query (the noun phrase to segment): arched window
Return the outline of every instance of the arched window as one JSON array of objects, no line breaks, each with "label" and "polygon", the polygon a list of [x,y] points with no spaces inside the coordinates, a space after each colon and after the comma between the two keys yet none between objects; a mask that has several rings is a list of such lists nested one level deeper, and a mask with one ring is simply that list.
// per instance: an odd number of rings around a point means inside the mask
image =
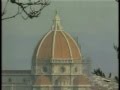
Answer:
[{"label": "arched window", "polygon": [[11,83],[12,81],[11,77],[10,79],[9,77],[8,82]]},{"label": "arched window", "polygon": [[65,67],[63,65],[60,69],[60,70],[62,73],[65,72]]},{"label": "arched window", "polygon": [[44,66],[43,68],[43,72],[47,72],[47,70],[48,72],[47,67]]},{"label": "arched window", "polygon": [[75,66],[75,72],[79,71],[78,70],[77,66],[76,68]]},{"label": "arched window", "polygon": [[23,83],[26,83],[26,79],[24,77],[23,79]]}]

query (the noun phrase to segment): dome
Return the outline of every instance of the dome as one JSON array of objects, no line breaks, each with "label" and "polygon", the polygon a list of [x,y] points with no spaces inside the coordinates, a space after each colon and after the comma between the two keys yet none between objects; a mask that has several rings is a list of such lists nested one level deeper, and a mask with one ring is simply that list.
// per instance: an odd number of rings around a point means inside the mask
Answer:
[{"label": "dome", "polygon": [[64,31],[63,30],[63,29],[60,22],[60,18],[58,14],[56,13],[54,20],[53,18],[53,23],[52,30],[51,30],[45,35],[44,36],[40,42],[37,49],[36,58],[40,60],[46,60],[50,59],[55,60],[79,60],[81,59],[81,55],[80,50],[76,42],[71,36],[71,35]]}]

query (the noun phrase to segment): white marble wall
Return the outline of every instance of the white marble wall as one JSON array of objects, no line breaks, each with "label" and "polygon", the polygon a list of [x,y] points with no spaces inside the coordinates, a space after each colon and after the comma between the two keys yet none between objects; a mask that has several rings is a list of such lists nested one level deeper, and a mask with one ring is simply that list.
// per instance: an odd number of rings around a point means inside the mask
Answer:
[{"label": "white marble wall", "polygon": [[29,75],[25,75],[22,73],[23,74],[18,74],[14,73],[14,75],[2,75],[2,90],[31,90],[31,83],[32,85],[31,80],[31,76]]}]

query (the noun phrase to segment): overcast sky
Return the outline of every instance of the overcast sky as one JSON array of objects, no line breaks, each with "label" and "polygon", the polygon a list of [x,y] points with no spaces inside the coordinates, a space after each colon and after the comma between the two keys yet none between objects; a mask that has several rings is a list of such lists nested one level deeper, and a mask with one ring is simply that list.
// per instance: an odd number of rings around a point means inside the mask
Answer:
[{"label": "overcast sky", "polygon": [[[70,0],[63,0],[61,1],[53,0],[50,5],[43,10],[42,13],[39,18],[33,19],[23,20],[20,15],[13,19],[3,21],[2,26],[2,66],[4,70],[7,69],[7,70],[11,69],[15,70],[15,69],[19,70],[24,69],[28,69],[27,70],[31,68],[31,60],[34,49],[40,39],[44,34],[50,30],[53,22],[53,18],[55,14],[55,10],[57,9],[62,21],[62,25],[65,31],[71,34],[75,37],[78,36],[78,39],[81,46],[81,51],[83,56],[88,57],[92,60],[92,69],[100,67],[103,71],[107,73],[111,72],[115,75],[117,75],[118,71],[117,54],[114,49],[113,47],[113,43],[118,44],[118,9],[117,4],[118,3],[113,0],[106,0],[102,1],[98,0],[88,0],[90,1],[84,0],[78,0],[74,1]],[[14,5],[10,6],[9,4],[8,9],[8,14],[14,14],[15,10]]]}]

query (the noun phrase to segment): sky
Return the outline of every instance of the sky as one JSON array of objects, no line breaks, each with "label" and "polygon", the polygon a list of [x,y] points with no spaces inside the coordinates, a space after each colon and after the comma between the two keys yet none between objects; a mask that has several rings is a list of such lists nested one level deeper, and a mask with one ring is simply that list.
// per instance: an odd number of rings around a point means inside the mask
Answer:
[{"label": "sky", "polygon": [[[64,30],[65,31],[69,33],[74,37],[78,37],[78,41],[81,46],[81,52],[84,57],[89,58],[90,58],[91,62],[92,69],[101,68],[105,73],[109,73],[110,72],[114,75],[118,75],[118,63],[117,54],[113,47],[113,43],[114,44],[118,45],[118,3],[113,0],[74,0],[61,0],[63,1],[57,0],[52,0],[50,5],[45,8],[44,9],[41,14],[40,17],[33,19],[23,20],[20,15],[15,18],[11,19],[2,21],[2,69],[5,70],[30,70],[31,68],[31,63],[33,52],[38,42],[44,34],[45,34],[50,30],[53,23],[53,19],[55,14],[55,10],[57,9],[58,13],[61,18],[61,22]],[[7,14],[10,15],[14,14],[16,9],[14,5],[8,5],[7,10]],[[3,1],[3,5],[4,7],[4,3]]]}]

